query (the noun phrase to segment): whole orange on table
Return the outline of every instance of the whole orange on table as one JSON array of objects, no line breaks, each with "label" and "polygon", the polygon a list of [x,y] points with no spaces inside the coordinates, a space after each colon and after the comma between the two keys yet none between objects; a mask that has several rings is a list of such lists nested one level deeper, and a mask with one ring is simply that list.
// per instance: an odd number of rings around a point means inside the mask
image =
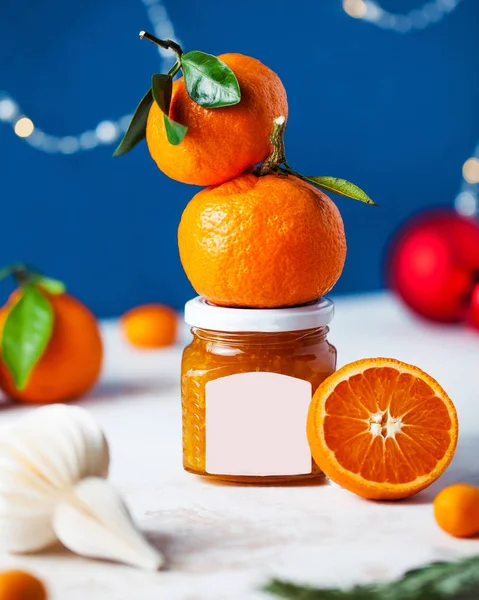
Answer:
[{"label": "whole orange on table", "polygon": [[152,303],[135,307],[126,312],[121,318],[121,326],[126,339],[133,345],[142,348],[160,348],[174,344],[176,340],[178,328],[178,317],[175,311],[171,308],[165,305]]},{"label": "whole orange on table", "polygon": [[260,177],[253,174],[245,174],[217,187],[211,187],[201,191],[187,205],[180,222],[178,236],[180,256],[186,275],[197,292],[211,302],[219,305],[267,308],[299,305],[315,300],[330,291],[342,272],[346,255],[346,242],[342,218],[337,207],[326,194],[294,176],[271,174]]},{"label": "whole orange on table", "polygon": [[444,488],[436,497],[434,501],[434,515],[439,526],[445,531],[451,535],[457,537],[468,537],[479,534],[479,488],[475,486],[463,483],[458,483]]},{"label": "whole orange on table", "polygon": [[[95,384],[101,372],[103,349],[98,323],[89,309],[81,302],[68,293],[51,293],[39,287],[38,291],[49,301],[53,311],[53,329],[45,349],[32,369],[25,386],[21,388],[15,384],[12,374],[4,360],[0,360],[0,387],[11,398],[28,403],[50,403],[66,401],[83,395]],[[24,290],[17,290],[0,310],[0,337],[3,337],[5,321],[13,308],[22,297]],[[30,333],[34,326],[29,325]]]},{"label": "whole orange on table", "polygon": [[361,496],[372,499],[397,499],[407,497],[424,489],[442,474],[452,459],[457,444],[458,424],[455,407],[446,393],[433,378],[414,366],[389,358],[363,359],[345,366],[329,377],[316,391],[310,407],[307,426],[309,443],[315,462],[332,481]]},{"label": "whole orange on table", "polygon": [[27,572],[20,570],[13,570],[0,573],[0,600],[47,600],[47,592],[43,583],[35,576]]},{"label": "whole orange on table", "polygon": [[149,151],[160,170],[173,179],[186,183],[204,186],[222,183],[242,173],[268,156],[273,148],[270,139],[274,118],[281,116],[287,117],[288,107],[285,89],[279,77],[269,68],[253,57],[232,53],[218,56],[236,75],[241,91],[241,100],[237,105],[218,108],[206,108],[193,101],[188,94],[183,76],[174,82],[169,117],[188,128],[186,136],[179,145],[173,145],[168,141],[163,113],[156,101],[151,105],[146,130],[146,138]]}]

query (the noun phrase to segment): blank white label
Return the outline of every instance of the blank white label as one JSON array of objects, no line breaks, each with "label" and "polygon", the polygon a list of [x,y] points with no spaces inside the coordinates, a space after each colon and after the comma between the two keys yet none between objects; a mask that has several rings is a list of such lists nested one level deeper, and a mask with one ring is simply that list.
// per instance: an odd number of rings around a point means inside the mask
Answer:
[{"label": "blank white label", "polygon": [[208,382],[206,386],[206,472],[212,474],[251,476],[274,476],[308,474],[312,469],[312,461],[306,433],[307,415],[312,396],[312,387],[309,382],[280,374],[263,372],[251,372],[224,377]]}]

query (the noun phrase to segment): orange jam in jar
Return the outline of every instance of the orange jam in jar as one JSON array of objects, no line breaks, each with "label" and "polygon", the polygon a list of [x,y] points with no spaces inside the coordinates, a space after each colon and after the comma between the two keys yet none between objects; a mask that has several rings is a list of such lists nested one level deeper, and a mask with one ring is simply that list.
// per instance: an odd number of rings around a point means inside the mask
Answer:
[{"label": "orange jam in jar", "polygon": [[333,303],[326,298],[302,307],[278,309],[243,309],[212,306],[202,298],[196,298],[185,305],[185,320],[192,328],[193,340],[184,350],[182,365],[183,453],[184,468],[191,473],[227,481],[251,483],[286,482],[323,476],[311,457],[306,434],[307,411],[314,391],[336,368],[336,349],[327,341],[328,325],[334,313]]}]

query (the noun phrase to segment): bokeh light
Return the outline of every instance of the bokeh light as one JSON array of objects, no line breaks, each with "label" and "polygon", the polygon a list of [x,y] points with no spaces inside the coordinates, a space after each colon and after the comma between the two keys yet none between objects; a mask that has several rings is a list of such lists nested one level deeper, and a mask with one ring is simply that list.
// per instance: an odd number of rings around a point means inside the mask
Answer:
[{"label": "bokeh light", "polygon": [[117,139],[120,133],[119,128],[117,124],[111,121],[101,121],[96,128],[96,135],[99,141],[102,143],[108,144]]},{"label": "bokeh light", "polygon": [[18,108],[14,101],[8,98],[0,100],[0,120],[8,122],[8,121],[12,121],[18,112]]},{"label": "bokeh light", "polygon": [[27,138],[33,133],[34,129],[34,125],[31,119],[26,117],[22,117],[15,123],[14,130],[16,135],[22,138]]},{"label": "bokeh light", "polygon": [[465,180],[469,183],[479,183],[479,158],[470,158],[463,164],[463,176]]},{"label": "bokeh light", "polygon": [[350,16],[354,18],[362,18],[366,15],[367,7],[364,0],[343,0],[343,7],[346,13]]},{"label": "bokeh light", "polygon": [[458,213],[464,216],[472,216],[476,214],[478,210],[478,201],[475,195],[468,191],[459,193],[455,200],[455,207]]}]

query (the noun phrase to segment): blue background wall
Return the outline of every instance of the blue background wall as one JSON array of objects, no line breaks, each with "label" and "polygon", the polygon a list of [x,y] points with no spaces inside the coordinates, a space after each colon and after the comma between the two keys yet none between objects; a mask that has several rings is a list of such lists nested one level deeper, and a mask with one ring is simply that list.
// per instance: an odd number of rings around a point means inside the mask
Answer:
[{"label": "blue background wall", "polygon": [[[464,0],[450,16],[425,31],[401,35],[346,16],[339,0],[244,0],[240,3],[222,0],[164,0],[177,34],[186,49],[200,49],[212,53],[235,51],[258,57],[281,76],[289,94],[290,114],[287,142],[289,162],[305,173],[343,176],[364,187],[382,207],[374,209],[344,198],[336,199],[344,217],[349,246],[346,269],[334,292],[378,289],[382,284],[382,258],[390,235],[409,214],[432,205],[451,205],[460,185],[462,163],[471,153],[479,135],[479,1]],[[165,301],[179,308],[193,293],[181,269],[176,247],[176,229],[184,206],[197,189],[166,179],[150,159],[144,144],[126,157],[112,160],[112,145],[68,156],[43,154],[15,136],[10,125],[0,124],[0,185],[1,203],[0,258],[2,263],[22,259],[36,263],[51,275],[66,280],[71,291],[81,297],[101,316],[118,314],[133,305],[149,301]],[[151,28],[140,0],[84,0],[75,3],[62,0],[2,0],[0,7],[0,88],[9,92],[39,127],[55,135],[78,134],[105,119],[115,119],[132,110],[149,85],[150,75],[159,68],[160,58],[150,43],[138,41],[138,30]],[[424,0],[382,0],[383,8],[402,12],[422,5]]]}]

